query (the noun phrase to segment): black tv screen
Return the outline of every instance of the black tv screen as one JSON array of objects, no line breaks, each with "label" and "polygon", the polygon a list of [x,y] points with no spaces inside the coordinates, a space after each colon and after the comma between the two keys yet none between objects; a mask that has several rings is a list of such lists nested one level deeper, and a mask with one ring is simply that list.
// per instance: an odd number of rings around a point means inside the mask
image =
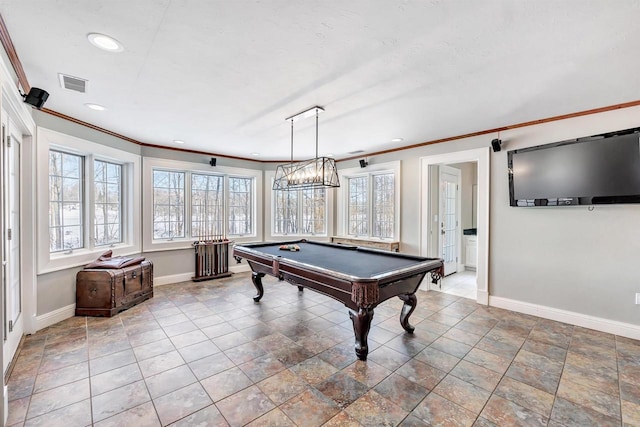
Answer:
[{"label": "black tv screen", "polygon": [[509,151],[508,155],[510,202],[510,206],[558,206],[627,203],[640,203],[640,127],[623,131]]}]

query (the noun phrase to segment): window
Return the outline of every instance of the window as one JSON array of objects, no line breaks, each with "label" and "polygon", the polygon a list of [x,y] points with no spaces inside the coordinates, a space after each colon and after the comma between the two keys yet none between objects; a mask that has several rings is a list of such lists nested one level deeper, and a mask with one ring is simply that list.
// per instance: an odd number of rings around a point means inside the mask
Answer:
[{"label": "window", "polygon": [[228,230],[230,236],[238,235],[239,236],[252,234],[252,197],[252,178],[229,177],[229,205]]},{"label": "window", "polygon": [[94,260],[109,247],[115,257],[139,253],[141,249],[139,232],[140,228],[140,176],[141,156],[43,128],[37,128],[37,165],[36,170],[37,208],[37,274],[84,265]]},{"label": "window", "polygon": [[338,190],[338,200],[342,203],[338,211],[338,227],[337,231],[339,235],[386,239],[397,239],[399,235],[399,191],[400,161],[368,166],[364,174],[360,168],[349,169],[340,171],[340,179],[345,185]]},{"label": "window", "polygon": [[122,226],[121,222],[122,212],[122,165],[98,160],[94,160],[94,222],[95,230],[94,237],[96,246],[109,245],[122,242]]},{"label": "window", "polygon": [[306,189],[287,191],[277,190],[273,191],[273,207],[274,215],[273,234],[319,235],[326,234],[326,214],[327,210],[326,197],[326,189],[322,188],[310,188]]},{"label": "window", "polygon": [[180,238],[185,236],[185,172],[180,172],[153,170],[153,235],[154,239],[167,239]]},{"label": "window", "polygon": [[49,244],[51,254],[52,253],[77,249],[84,247],[83,228],[83,194],[82,189],[83,167],[83,157],[58,151],[51,150],[49,154]]},{"label": "window", "polygon": [[207,239],[216,238],[224,235],[224,186],[224,177],[220,176],[199,174],[194,173],[191,177],[191,234],[193,238],[202,239]]},{"label": "window", "polygon": [[255,219],[261,217],[255,212],[262,204],[260,193],[255,190],[262,187],[262,171],[228,167],[219,165],[213,170],[200,164],[166,159],[144,158],[143,187],[153,187],[153,192],[145,193],[143,198],[144,224],[153,224],[142,229],[144,251],[167,250],[191,248],[194,240],[207,240],[225,237],[238,241],[255,241],[261,228]]}]

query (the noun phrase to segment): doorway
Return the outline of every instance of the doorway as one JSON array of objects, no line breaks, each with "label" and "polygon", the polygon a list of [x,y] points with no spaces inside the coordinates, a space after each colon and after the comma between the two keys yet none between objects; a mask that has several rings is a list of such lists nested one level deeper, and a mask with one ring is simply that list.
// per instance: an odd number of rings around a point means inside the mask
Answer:
[{"label": "doorway", "polygon": [[420,229],[421,237],[420,254],[423,256],[443,258],[442,247],[439,242],[442,234],[442,223],[440,215],[440,168],[446,170],[451,167],[474,170],[474,173],[462,174],[461,182],[460,225],[461,232],[457,249],[458,257],[458,264],[455,272],[445,277],[440,284],[443,289],[464,297],[475,299],[479,303],[488,304],[488,264],[489,208],[489,147],[420,158],[420,208]]}]

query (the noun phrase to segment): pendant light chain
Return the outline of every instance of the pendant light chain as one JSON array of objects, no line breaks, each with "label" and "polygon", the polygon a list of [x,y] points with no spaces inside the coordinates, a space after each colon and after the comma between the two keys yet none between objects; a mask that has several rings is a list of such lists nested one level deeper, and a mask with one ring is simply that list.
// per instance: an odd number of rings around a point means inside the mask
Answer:
[{"label": "pendant light chain", "polygon": [[315,157],[317,160],[318,156],[318,114],[319,116],[318,108],[315,109],[316,115],[316,148]]}]

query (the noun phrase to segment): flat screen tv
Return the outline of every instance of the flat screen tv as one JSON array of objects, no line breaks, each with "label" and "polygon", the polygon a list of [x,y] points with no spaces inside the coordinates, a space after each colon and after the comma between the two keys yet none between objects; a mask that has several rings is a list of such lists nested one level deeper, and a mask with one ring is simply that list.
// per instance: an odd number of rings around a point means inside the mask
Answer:
[{"label": "flat screen tv", "polygon": [[561,206],[630,203],[640,203],[640,127],[610,133],[509,151],[508,155],[510,206]]}]

